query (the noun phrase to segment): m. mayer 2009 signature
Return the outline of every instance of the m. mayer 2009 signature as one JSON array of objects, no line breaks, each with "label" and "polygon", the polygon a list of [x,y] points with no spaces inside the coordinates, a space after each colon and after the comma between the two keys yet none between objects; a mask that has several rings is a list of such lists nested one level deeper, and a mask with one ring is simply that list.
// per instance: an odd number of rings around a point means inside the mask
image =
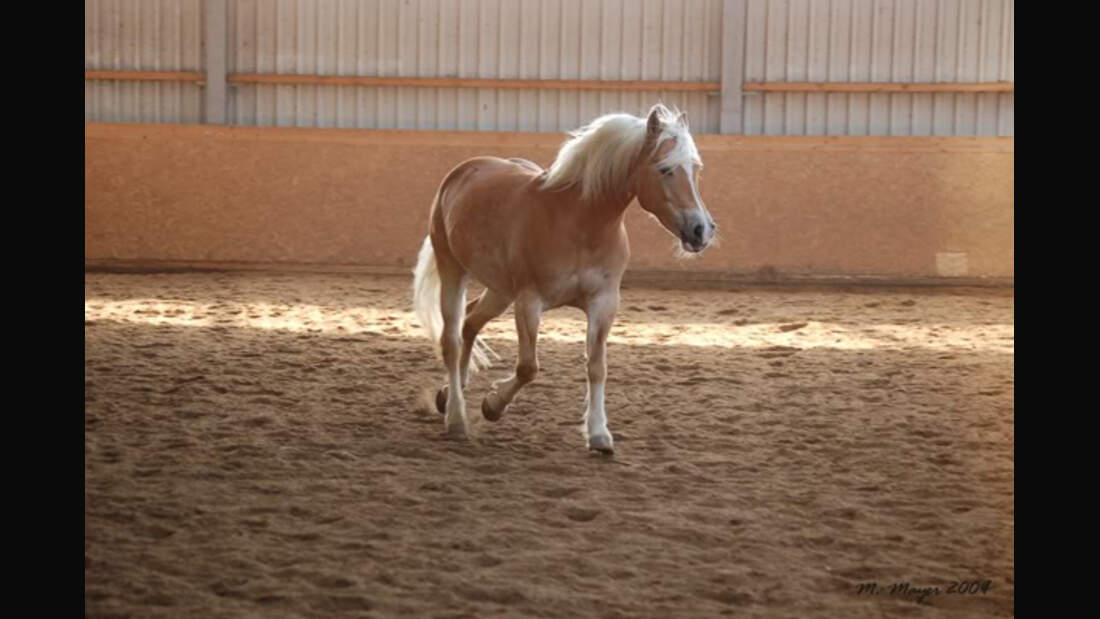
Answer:
[{"label": "m. mayer 2009 signature", "polygon": [[876,582],[870,582],[858,584],[856,595],[881,595],[916,598],[918,602],[923,602],[929,598],[945,594],[970,595],[988,593],[992,588],[992,580],[975,580],[973,581],[952,581],[945,590],[938,587],[926,587],[914,586],[908,582],[898,582],[887,586],[883,586]]}]

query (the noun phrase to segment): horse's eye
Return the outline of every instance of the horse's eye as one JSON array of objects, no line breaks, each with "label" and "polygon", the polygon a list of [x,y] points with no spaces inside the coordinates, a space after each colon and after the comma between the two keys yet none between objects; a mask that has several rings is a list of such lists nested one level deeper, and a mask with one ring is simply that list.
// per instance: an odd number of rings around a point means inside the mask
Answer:
[{"label": "horse's eye", "polygon": [[666,176],[671,174],[672,172],[672,168],[670,167],[666,167],[664,168],[660,168],[659,171],[661,174]]}]

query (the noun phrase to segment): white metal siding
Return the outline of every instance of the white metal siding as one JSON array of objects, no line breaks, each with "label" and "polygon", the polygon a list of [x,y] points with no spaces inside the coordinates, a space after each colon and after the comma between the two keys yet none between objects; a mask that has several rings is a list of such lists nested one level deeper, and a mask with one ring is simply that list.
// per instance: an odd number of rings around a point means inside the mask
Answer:
[{"label": "white metal siding", "polygon": [[[1014,0],[746,0],[745,82],[971,82],[1014,81]],[[795,135],[1014,135],[1014,93],[852,93],[747,93],[744,105],[744,134]]]},{"label": "white metal siding", "polygon": [[[599,2],[575,0],[403,0],[361,1],[308,0],[269,2],[238,0],[230,3],[230,73],[270,72],[307,74],[552,79],[720,81],[722,0],[606,0]],[[531,90],[286,85],[240,85],[230,95],[230,122],[245,125],[443,129],[502,131],[559,131],[572,128],[602,113],[619,110],[640,113],[659,99],[687,110],[697,131],[717,131],[719,100],[704,93],[634,93]]]},{"label": "white metal siding", "polygon": [[[925,82],[1014,81],[1014,0],[530,0],[229,0],[227,10],[228,72],[382,76],[691,81],[721,81],[723,6],[744,6],[744,31],[732,38],[744,45],[744,81]],[[611,110],[640,113],[659,100],[687,109],[695,133],[718,133],[721,101],[717,94],[295,85],[242,85],[228,88],[228,123],[247,125],[558,132],[572,128]],[[749,93],[744,96],[741,129],[744,134],[795,135],[1014,135],[1014,94],[933,94]],[[202,0],[86,0],[86,69],[202,70]],[[86,81],[86,121],[200,123],[203,89],[195,84]]]},{"label": "white metal siding", "polygon": [[[85,69],[169,71],[201,71],[201,0],[85,0]],[[197,84],[85,80],[85,121],[193,123],[201,122],[202,90]]]}]

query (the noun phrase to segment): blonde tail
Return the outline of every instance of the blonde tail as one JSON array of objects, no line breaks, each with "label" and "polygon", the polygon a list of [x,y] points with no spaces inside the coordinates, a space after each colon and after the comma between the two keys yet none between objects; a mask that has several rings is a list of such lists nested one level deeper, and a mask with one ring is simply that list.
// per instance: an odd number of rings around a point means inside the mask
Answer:
[{"label": "blonde tail", "polygon": [[[420,251],[414,273],[414,312],[432,342],[437,358],[442,359],[441,337],[443,328],[443,321],[440,307],[441,285],[437,264],[430,237],[426,237]],[[492,366],[492,356],[500,358],[479,336],[475,341],[472,350],[470,369],[475,372]]]},{"label": "blonde tail", "polygon": [[437,265],[430,237],[426,237],[419,253],[417,263],[414,272],[414,310],[417,317],[432,342],[437,358],[442,358],[441,341],[443,322],[440,306],[441,286]]}]

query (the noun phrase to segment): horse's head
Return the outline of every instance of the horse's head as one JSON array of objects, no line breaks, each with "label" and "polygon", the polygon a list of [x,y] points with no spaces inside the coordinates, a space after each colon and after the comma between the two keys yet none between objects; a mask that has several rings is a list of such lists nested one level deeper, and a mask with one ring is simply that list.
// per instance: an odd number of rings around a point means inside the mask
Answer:
[{"label": "horse's head", "polygon": [[685,113],[676,115],[659,103],[651,109],[647,121],[645,145],[641,152],[641,158],[634,170],[634,189],[641,207],[656,217],[665,228],[679,239],[681,247],[686,251],[697,253],[706,248],[714,238],[717,226],[704,204],[698,189],[699,179],[703,164],[688,129]]}]

